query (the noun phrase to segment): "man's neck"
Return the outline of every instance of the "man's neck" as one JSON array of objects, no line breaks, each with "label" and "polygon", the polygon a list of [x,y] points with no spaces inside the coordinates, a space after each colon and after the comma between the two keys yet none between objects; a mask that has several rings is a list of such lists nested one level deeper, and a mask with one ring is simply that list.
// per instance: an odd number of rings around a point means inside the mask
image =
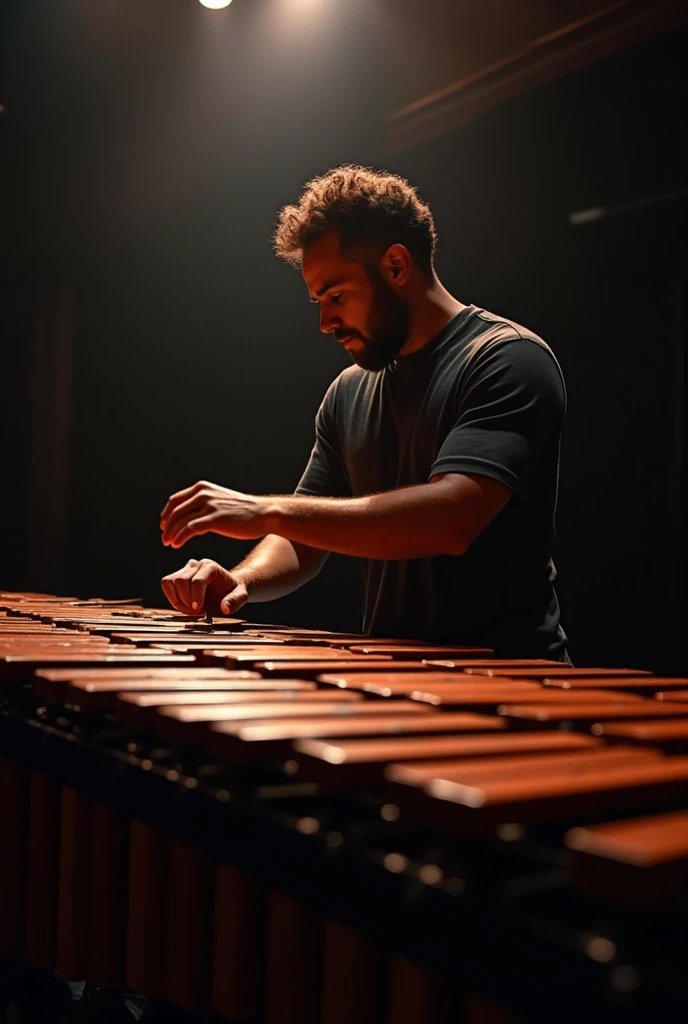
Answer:
[{"label": "man's neck", "polygon": [[467,306],[453,297],[435,276],[428,286],[421,289],[411,303],[411,321],[407,339],[399,354],[400,358],[411,354],[423,348],[444,329],[449,322]]}]

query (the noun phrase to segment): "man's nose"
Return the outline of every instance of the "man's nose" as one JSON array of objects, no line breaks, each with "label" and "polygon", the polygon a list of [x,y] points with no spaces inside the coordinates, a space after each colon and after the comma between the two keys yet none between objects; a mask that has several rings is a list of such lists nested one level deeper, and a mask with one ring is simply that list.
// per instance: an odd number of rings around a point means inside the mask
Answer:
[{"label": "man's nose", "polygon": [[321,309],[320,318],[320,328],[321,332],[326,334],[331,332],[341,325],[341,321],[340,318],[328,314],[325,310]]}]

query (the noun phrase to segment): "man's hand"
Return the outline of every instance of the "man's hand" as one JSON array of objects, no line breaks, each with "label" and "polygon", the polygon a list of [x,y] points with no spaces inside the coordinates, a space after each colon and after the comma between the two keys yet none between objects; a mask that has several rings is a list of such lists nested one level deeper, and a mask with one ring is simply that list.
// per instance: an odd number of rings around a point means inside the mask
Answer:
[{"label": "man's hand", "polygon": [[175,609],[187,615],[201,615],[206,611],[213,615],[223,614],[232,615],[245,604],[248,598],[246,583],[214,561],[207,559],[198,560],[190,559],[184,568],[163,578],[161,584],[165,596]]},{"label": "man's hand", "polygon": [[171,496],[161,514],[160,522],[163,545],[179,548],[193,537],[211,532],[237,539],[259,539],[269,533],[268,522],[268,499],[247,495],[204,481],[200,482]]}]

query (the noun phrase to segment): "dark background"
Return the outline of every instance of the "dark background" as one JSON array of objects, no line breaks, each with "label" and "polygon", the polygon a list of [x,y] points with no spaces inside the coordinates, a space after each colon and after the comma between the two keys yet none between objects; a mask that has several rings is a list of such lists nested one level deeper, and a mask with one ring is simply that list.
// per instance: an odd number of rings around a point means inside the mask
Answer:
[{"label": "dark background", "polygon": [[[193,556],[210,556],[231,567],[249,546],[208,536],[175,553],[160,546],[157,518],[168,494],[203,477],[247,492],[276,493],[293,490],[311,449],[314,414],[327,384],[349,360],[319,329],[299,274],[272,256],[270,237],[279,206],[296,198],[305,179],[343,161],[385,166],[410,178],[433,207],[439,234],[438,274],[457,297],[522,322],[548,340],[564,367],[570,406],[563,440],[556,558],[564,623],[575,662],[686,672],[686,282],[686,199],[648,203],[575,227],[568,220],[574,210],[624,204],[686,186],[686,30],[664,34],[511,100],[459,131],[392,157],[384,154],[380,124],[403,73],[385,49],[385,22],[373,3],[324,4],[307,22],[287,17],[276,3],[233,4],[224,20],[191,3],[105,4],[97,18],[87,3],[43,4],[31,0],[6,5],[0,127],[1,186],[2,482],[0,589],[42,589],[85,596],[139,596],[160,605],[159,579]],[[65,527],[50,519],[53,492],[36,484],[35,447],[40,441],[41,398],[31,397],[36,309],[56,309],[69,310],[71,385]],[[359,571],[355,561],[333,556],[318,580],[280,603],[250,609],[257,620],[358,629]]]}]

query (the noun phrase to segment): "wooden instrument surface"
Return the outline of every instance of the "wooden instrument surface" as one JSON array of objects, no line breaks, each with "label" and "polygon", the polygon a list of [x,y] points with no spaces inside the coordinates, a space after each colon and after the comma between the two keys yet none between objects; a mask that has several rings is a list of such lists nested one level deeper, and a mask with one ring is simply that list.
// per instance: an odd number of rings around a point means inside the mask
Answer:
[{"label": "wooden instrument surface", "polygon": [[[666,914],[688,891],[688,679],[656,677],[646,670],[565,666],[542,659],[502,659],[486,648],[422,643],[414,638],[373,638],[233,619],[206,624],[166,610],[27,594],[0,594],[0,723],[8,748],[0,750],[0,811],[9,839],[0,853],[0,954],[109,987],[161,995],[183,1010],[211,1010],[230,1019],[267,1024],[349,1024],[447,1024],[451,1020],[517,1020],[481,991],[467,990],[458,1009],[449,980],[461,959],[431,967],[428,957],[409,958],[401,939],[418,950],[418,928],[403,923],[423,919],[427,892],[446,900],[452,927],[461,928],[464,891],[477,900],[483,886],[495,906],[510,885],[523,915],[539,891],[548,915],[569,898],[586,924],[551,925],[549,944],[574,964],[566,933],[602,962],[614,943],[589,938],[595,922],[618,909]],[[366,900],[386,907],[363,928],[350,922],[345,867],[331,905],[298,895],[300,855],[309,866],[300,885],[322,892],[317,876],[355,862],[365,878],[379,872]],[[153,800],[132,811],[93,794],[87,766],[96,761],[157,794],[176,811],[163,822]],[[66,781],[58,758],[9,752],[14,732],[81,759],[85,770]],[[256,842],[254,871],[245,830],[268,835],[266,822],[285,845]],[[399,911],[390,912],[390,880],[399,877]],[[573,965],[568,999],[584,984]],[[200,826],[212,804],[215,829]],[[537,998],[532,984],[523,999]]]}]

